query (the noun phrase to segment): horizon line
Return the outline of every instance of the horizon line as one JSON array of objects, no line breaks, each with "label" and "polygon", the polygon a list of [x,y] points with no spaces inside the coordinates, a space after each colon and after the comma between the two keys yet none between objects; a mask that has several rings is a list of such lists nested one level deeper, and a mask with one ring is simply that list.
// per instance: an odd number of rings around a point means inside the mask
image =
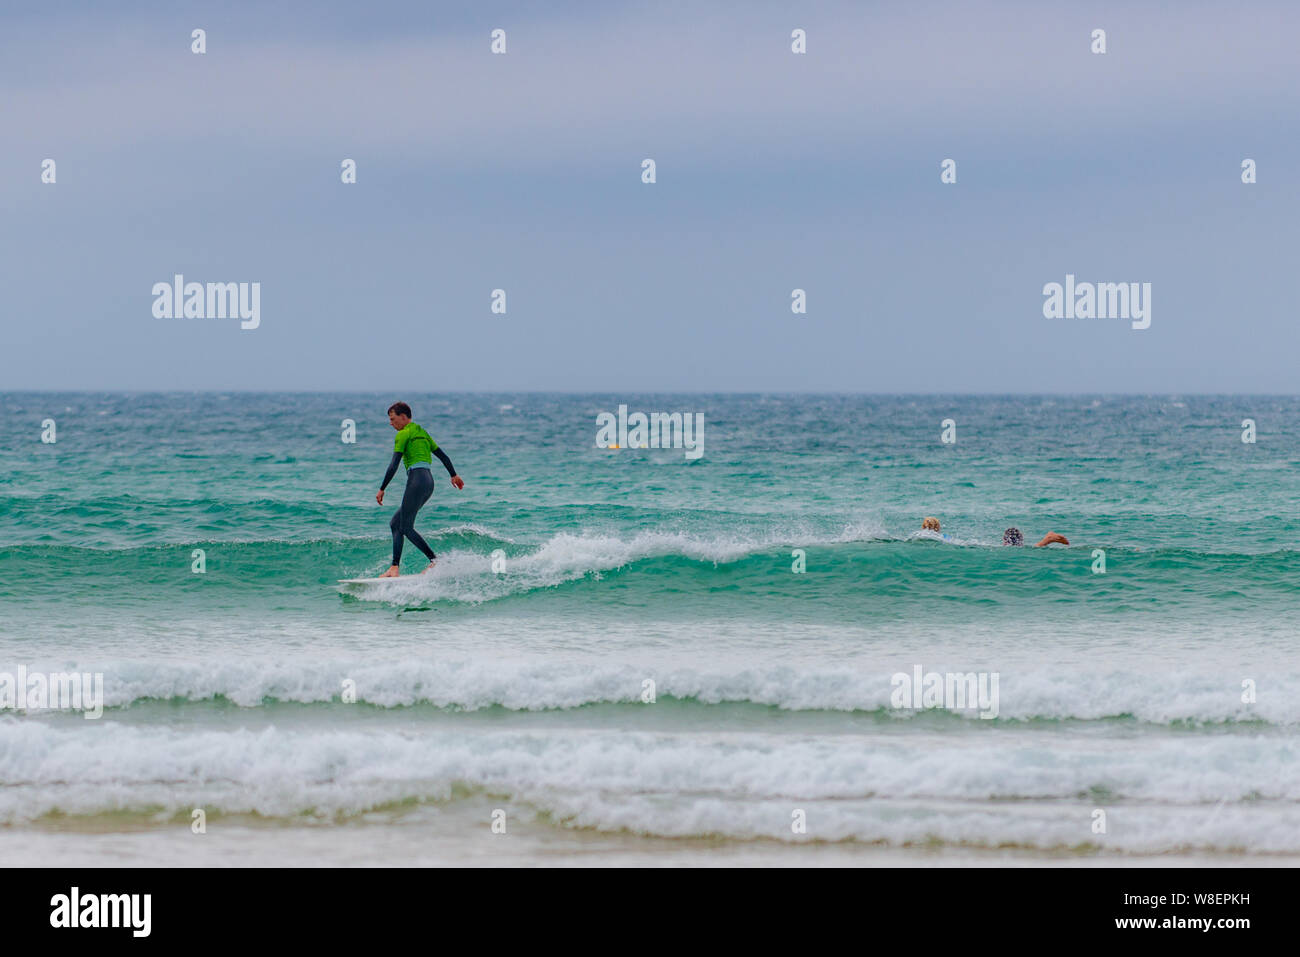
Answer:
[{"label": "horizon line", "polygon": [[0,396],[69,394],[74,395],[206,395],[229,394],[257,395],[389,395],[405,391],[413,394],[446,396],[543,395],[601,396],[622,394],[632,396],[659,395],[784,396],[862,396],[885,397],[922,396],[986,397],[1050,396],[1055,397],[1175,397],[1233,397],[1300,398],[1300,393],[1268,392],[1060,392],[1046,391],[1000,392],[886,391],[814,390],[697,390],[631,389],[620,392],[608,390],[555,390],[533,389],[463,390],[421,390],[309,389],[210,389],[108,388],[104,389],[18,389],[0,390]]}]

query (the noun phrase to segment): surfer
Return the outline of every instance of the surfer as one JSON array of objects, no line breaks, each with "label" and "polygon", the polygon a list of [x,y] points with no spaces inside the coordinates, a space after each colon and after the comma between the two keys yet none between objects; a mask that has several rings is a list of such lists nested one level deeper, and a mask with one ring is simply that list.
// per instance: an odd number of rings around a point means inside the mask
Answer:
[{"label": "surfer", "polygon": [[407,479],[401,505],[390,522],[393,538],[392,566],[380,577],[398,577],[404,538],[408,538],[430,560],[425,572],[434,566],[436,555],[414,528],[414,521],[419,510],[429,499],[433,491],[432,456],[437,456],[449,474],[452,485],[459,490],[464,488],[464,482],[457,474],[451,461],[422,427],[411,420],[411,407],[403,402],[397,402],[388,408],[389,423],[397,432],[394,443],[394,453],[375,500],[382,505],[386,488],[396,472],[399,463],[404,463],[407,470]]},{"label": "surfer", "polygon": [[[1022,532],[1017,528],[1013,527],[1005,530],[1003,537],[1003,545],[1016,546],[1021,546],[1025,544]],[[1049,532],[1033,547],[1044,547],[1051,544],[1069,545],[1068,540],[1064,536],[1054,532]]]}]

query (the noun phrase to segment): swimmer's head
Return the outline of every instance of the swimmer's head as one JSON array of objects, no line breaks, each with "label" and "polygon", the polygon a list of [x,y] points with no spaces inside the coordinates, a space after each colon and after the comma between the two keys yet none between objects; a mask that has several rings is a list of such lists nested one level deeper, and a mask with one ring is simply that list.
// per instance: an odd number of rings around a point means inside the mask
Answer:
[{"label": "swimmer's head", "polygon": [[937,518],[933,517],[925,517],[922,524],[922,529],[936,532],[940,532],[940,524]]},{"label": "swimmer's head", "polygon": [[1023,536],[1019,529],[1012,527],[1004,531],[1003,540],[1003,545],[1020,546],[1024,544]]}]

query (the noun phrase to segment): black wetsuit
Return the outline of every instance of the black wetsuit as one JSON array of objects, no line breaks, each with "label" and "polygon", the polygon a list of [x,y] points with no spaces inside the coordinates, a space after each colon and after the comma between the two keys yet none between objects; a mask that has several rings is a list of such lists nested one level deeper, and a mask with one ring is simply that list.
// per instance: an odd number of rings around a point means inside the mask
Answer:
[{"label": "black wetsuit", "polygon": [[[403,541],[406,537],[432,561],[437,557],[424,539],[414,529],[414,521],[419,510],[431,497],[434,487],[432,469],[421,466],[408,469],[406,485],[401,505],[390,521],[393,538],[393,566],[399,565],[403,548]],[[403,458],[402,452],[394,452],[380,489],[386,489]],[[456,475],[455,469],[447,455],[438,447],[431,451],[442,463],[451,477]]]}]

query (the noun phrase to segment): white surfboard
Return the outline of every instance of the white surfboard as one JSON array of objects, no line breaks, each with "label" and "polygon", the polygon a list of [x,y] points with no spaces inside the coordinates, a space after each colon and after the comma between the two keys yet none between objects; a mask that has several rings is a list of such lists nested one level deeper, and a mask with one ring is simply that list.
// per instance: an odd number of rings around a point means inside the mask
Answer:
[{"label": "white surfboard", "polygon": [[401,579],[406,579],[424,577],[423,573],[416,573],[390,577],[361,578],[351,579],[345,579],[337,580],[338,584],[359,585],[372,585],[378,583],[389,582]]},{"label": "white surfboard", "polygon": [[[381,577],[363,578],[341,579],[337,580],[338,584],[343,585],[372,585],[378,583],[393,581],[399,578],[403,579],[407,579],[419,577],[427,573],[427,570],[410,574],[405,574],[393,577]],[[438,564],[443,564],[441,559]]]}]

